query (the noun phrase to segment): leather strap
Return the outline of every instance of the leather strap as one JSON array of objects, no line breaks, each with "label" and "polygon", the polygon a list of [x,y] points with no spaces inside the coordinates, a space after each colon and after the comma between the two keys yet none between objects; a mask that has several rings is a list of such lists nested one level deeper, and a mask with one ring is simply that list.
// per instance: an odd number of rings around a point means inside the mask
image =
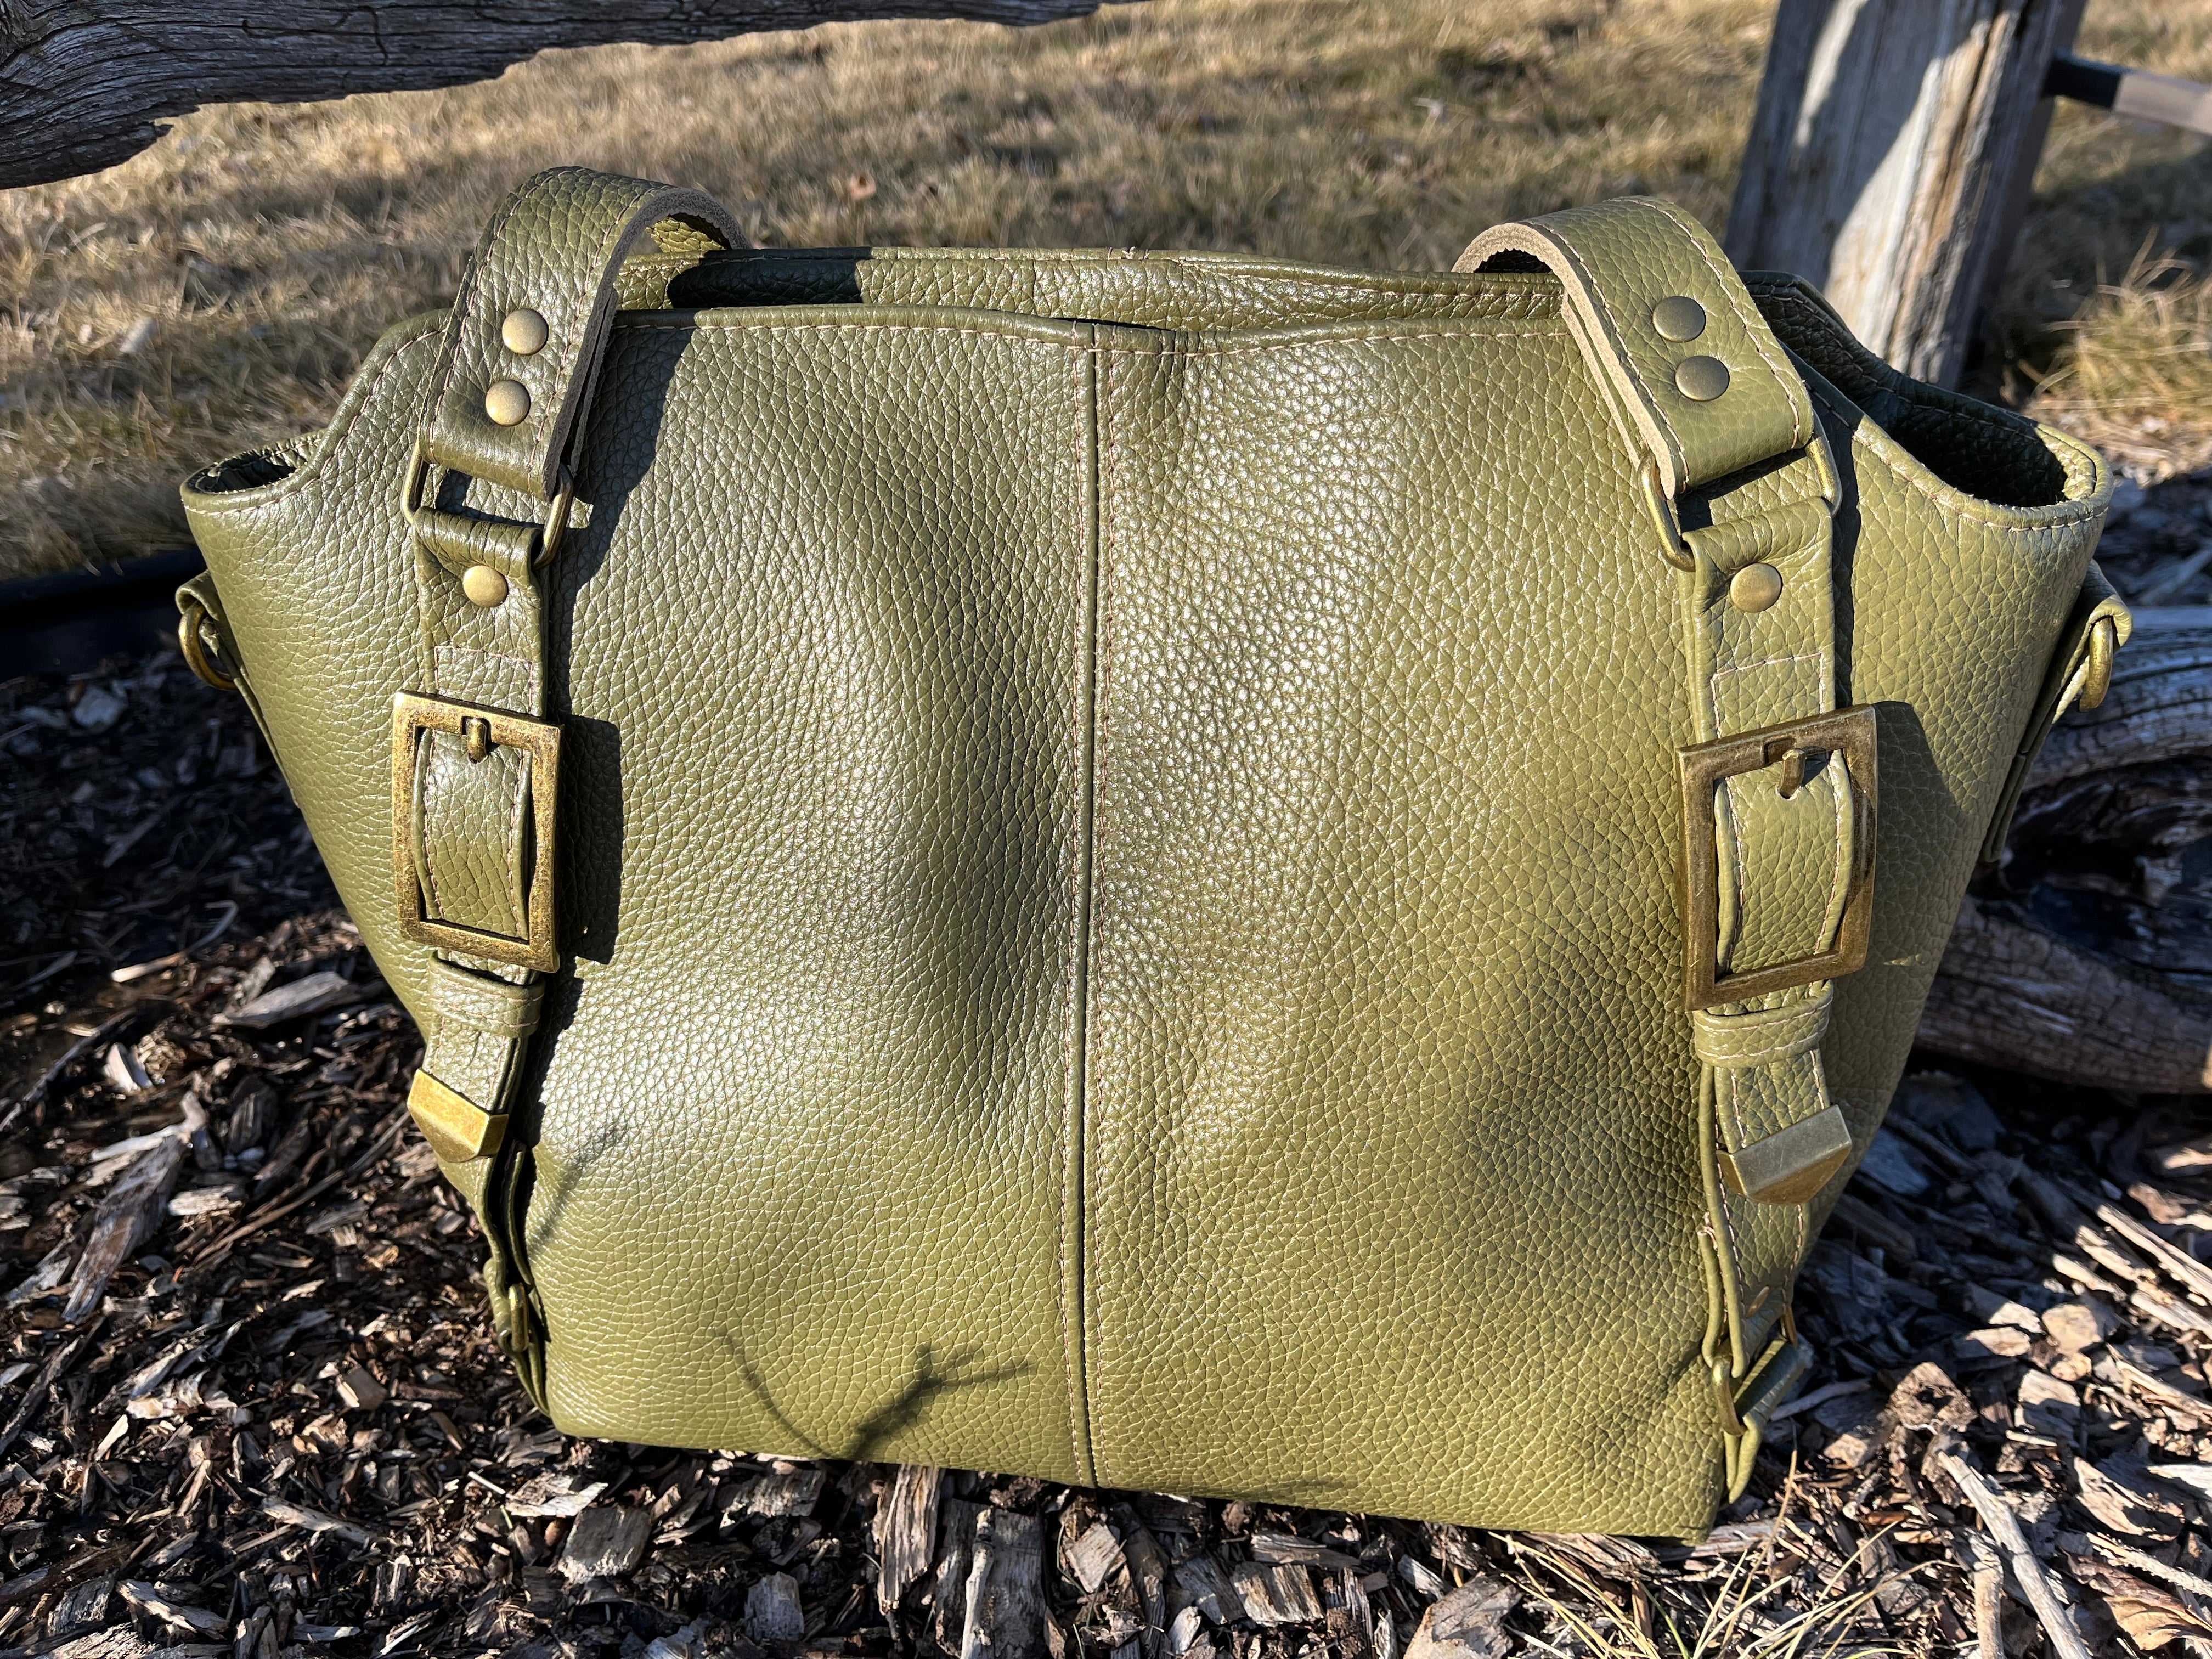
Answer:
[{"label": "leather strap", "polygon": [[[700,252],[747,245],[732,216],[702,191],[567,167],[541,173],[520,187],[487,228],[453,304],[421,432],[426,456],[438,465],[550,500],[593,388],[617,304],[617,279],[626,256],[651,234],[664,252]],[[527,410],[519,422],[501,425],[486,410],[487,391],[500,381],[520,386]],[[546,330],[543,343],[525,354],[502,337],[508,316],[524,310],[536,314]]]},{"label": "leather strap", "polygon": [[2133,615],[2094,560],[2086,571],[2080,593],[2052,657],[2050,668],[2007,776],[1981,850],[1981,860],[1989,864],[2002,860],[2021,793],[2056,722],[2078,702],[2085,709],[2100,707],[2110,685],[2113,653],[2131,637]]},{"label": "leather strap", "polygon": [[[702,252],[744,242],[724,210],[700,192],[573,167],[541,173],[518,189],[491,223],[459,289],[400,495],[414,531],[422,647],[421,690],[395,711],[395,811],[404,813],[395,843],[403,925],[463,930],[481,946],[443,943],[431,964],[424,1062],[410,1092],[410,1108],[459,1185],[477,1203],[490,1248],[485,1274],[499,1336],[535,1395],[543,1381],[528,1283],[509,1237],[516,1194],[512,1158],[501,1157],[540,1011],[543,971],[558,958],[540,864],[552,860],[544,808],[557,779],[557,727],[547,722],[543,563],[565,521],[572,470],[616,308],[621,264],[649,235],[663,252]],[[486,514],[468,504],[473,480],[552,504],[534,523]],[[410,726],[404,705],[427,703],[453,727]],[[539,734],[538,748],[494,737],[520,726]]]},{"label": "leather strap", "polygon": [[[1561,280],[1569,327],[1614,409],[1632,456],[1649,467],[1665,498],[1655,536],[1675,568],[1695,746],[1830,714],[1838,709],[1832,526],[1836,482],[1805,385],[1715,241],[1696,222],[1659,201],[1621,200],[1495,228],[1474,241],[1456,265],[1461,271],[1539,264]],[[1849,1158],[1850,1132],[1828,1093],[1819,1054],[1832,997],[1832,982],[1820,981],[1692,1011],[1689,1037],[1700,1065],[1711,1245],[1721,1291],[1707,1355],[1722,1388],[1741,1383],[1779,1318],[1806,1239],[1805,1205]],[[1835,945],[1863,849],[1853,781],[1839,758],[1800,753],[1715,782],[1711,816],[1718,878],[1716,964],[1721,977],[1826,954]],[[1674,502],[1714,484],[1705,527],[1679,532]],[[1752,486],[1730,477],[1771,462],[1781,471]]]},{"label": "leather strap", "polygon": [[[539,526],[430,503],[453,493],[439,475],[453,474],[551,498],[572,456],[612,323],[621,262],[650,234],[662,250],[700,252],[742,241],[726,213],[698,191],[567,167],[541,173],[518,189],[489,225],[464,279],[449,319],[404,494],[416,534],[424,691],[444,702],[541,719],[545,711],[543,597],[538,568],[545,531]],[[422,730],[415,738],[411,798],[412,872],[424,920],[505,941],[531,935],[537,792],[550,787],[542,757],[462,732]],[[431,980],[432,1005],[419,1115],[448,1158],[461,1160],[497,1152],[538,1005],[532,972],[509,961],[448,948]],[[524,419],[502,426],[486,413],[486,386],[504,380],[521,387],[528,404]],[[464,583],[471,571],[495,573],[501,598],[489,605],[472,599]],[[525,312],[543,324],[542,332],[509,338],[508,318]]]},{"label": "leather strap", "polygon": [[[1718,245],[1698,222],[1656,198],[1624,198],[1494,227],[1473,240],[1454,267],[1458,271],[1526,267],[1532,259],[1560,279],[1569,325],[1624,425],[1632,449],[1652,457],[1669,499],[1812,442],[1817,430],[1809,393]],[[1661,300],[1691,299],[1705,314],[1699,331],[1679,341],[1663,335],[1653,315]],[[1683,389],[1683,366],[1694,358],[1715,359],[1728,370],[1722,394],[1699,399]]]}]

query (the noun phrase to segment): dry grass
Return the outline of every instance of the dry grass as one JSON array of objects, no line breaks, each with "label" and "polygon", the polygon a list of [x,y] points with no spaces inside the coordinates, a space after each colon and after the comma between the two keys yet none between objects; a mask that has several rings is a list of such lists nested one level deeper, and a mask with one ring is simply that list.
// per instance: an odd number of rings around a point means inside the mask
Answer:
[{"label": "dry grass", "polygon": [[2156,253],[2148,240],[2120,280],[2102,285],[2077,314],[2052,326],[2062,343],[2057,362],[2038,387],[2033,407],[2103,449],[2109,458],[2146,482],[2212,465],[2212,284],[2200,276],[2195,261]]},{"label": "dry grass", "polygon": [[[2202,278],[2212,266],[2212,155],[2203,137],[2062,105],[2038,178],[2038,207],[2000,295],[2000,319],[2014,390],[2029,391],[2032,412],[2075,431],[2144,482],[2212,464],[2212,297]],[[2212,7],[2092,0],[2079,49],[2083,55],[2212,82]]]},{"label": "dry grass", "polygon": [[[1447,265],[1469,235],[1498,219],[1632,190],[1665,193],[1716,225],[1723,220],[1764,53],[1771,0],[1158,0],[1031,32],[955,24],[873,24],[676,49],[555,52],[480,86],[300,106],[228,106],[187,118],[155,149],[106,174],[0,195],[0,577],[181,540],[173,483],[195,464],[318,423],[368,344],[392,321],[442,302],[486,215],[514,182],[544,164],[571,161],[704,185],[738,209],[755,239],[773,243],[1124,244],[1248,249],[1395,268]],[[2163,228],[2212,233],[2212,188],[2194,141],[2075,112],[2062,120],[2046,172],[2052,194],[2008,291],[2011,362],[2040,374],[2058,321],[2154,231],[2159,252],[2193,252]],[[2094,0],[2086,50],[2212,78],[2212,19],[2156,0]],[[2212,430],[2212,401],[2197,393],[2183,419]]]},{"label": "dry grass", "polygon": [[[1664,0],[1615,11],[1535,0],[1283,3],[1279,0],[1161,0],[1028,32],[959,24],[851,26],[679,49],[615,48],[553,53],[486,85],[300,107],[226,106],[185,119],[156,149],[105,174],[0,198],[0,487],[26,491],[22,509],[0,516],[0,569],[52,564],[182,536],[173,486],[189,465],[314,422],[381,328],[446,298],[482,222],[511,185],[540,167],[566,161],[703,185],[738,210],[754,240],[770,243],[1128,244],[1247,248],[1387,266],[1448,265],[1468,237],[1498,218],[1632,189],[1664,191],[1707,216],[1722,213],[1765,34],[1759,0]],[[1681,90],[1674,113],[1655,108],[1655,83]],[[155,332],[135,356],[123,353],[143,319]]]}]

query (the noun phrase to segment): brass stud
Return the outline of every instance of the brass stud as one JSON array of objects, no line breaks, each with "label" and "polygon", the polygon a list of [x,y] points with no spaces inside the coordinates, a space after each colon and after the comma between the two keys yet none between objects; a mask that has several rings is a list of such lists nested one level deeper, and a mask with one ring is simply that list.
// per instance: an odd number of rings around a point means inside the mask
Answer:
[{"label": "brass stud", "polygon": [[500,327],[501,342],[508,350],[523,356],[532,356],[544,347],[549,337],[548,325],[541,314],[533,309],[523,307],[507,313]]},{"label": "brass stud", "polygon": [[465,594],[471,603],[481,608],[490,608],[501,604],[507,596],[509,589],[508,580],[497,568],[479,563],[471,567],[462,575],[462,586]]},{"label": "brass stud", "polygon": [[514,427],[528,416],[531,406],[530,393],[522,384],[512,379],[501,379],[492,383],[486,390],[483,403],[486,413],[494,422],[504,427]]},{"label": "brass stud", "polygon": [[1778,602],[1784,588],[1781,574],[1771,564],[1758,562],[1745,567],[1735,573],[1729,582],[1729,601],[1740,611],[1754,613],[1765,611]]},{"label": "brass stud", "polygon": [[1661,300],[1652,311],[1651,320],[1655,330],[1666,340],[1679,343],[1694,340],[1704,332],[1707,319],[1705,311],[1698,302],[1686,296],[1677,295]]},{"label": "brass stud", "polygon": [[1705,355],[1686,358],[1676,368],[1675,380],[1678,389],[1683,396],[1695,401],[1710,401],[1719,398],[1728,388],[1730,378],[1726,365],[1717,359]]}]

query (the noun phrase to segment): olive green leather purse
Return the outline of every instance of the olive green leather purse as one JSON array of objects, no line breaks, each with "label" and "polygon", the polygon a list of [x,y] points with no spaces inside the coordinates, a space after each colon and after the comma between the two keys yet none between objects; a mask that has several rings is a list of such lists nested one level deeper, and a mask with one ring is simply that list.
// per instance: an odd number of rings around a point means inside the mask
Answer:
[{"label": "olive green leather purse", "polygon": [[2101,684],[2126,618],[2089,563],[2110,491],[2098,457],[2063,435],[1887,370],[1797,281],[1734,272],[1705,230],[1663,203],[1626,199],[1492,229],[1447,274],[1376,274],[1240,257],[1083,251],[755,250],[696,192],[565,168],[526,184],[489,225],[452,309],[391,330],[323,433],[209,468],[184,493],[210,572],[183,592],[186,653],[249,696],[356,921],[428,1043],[410,1104],[483,1226],[493,1316],[532,1394],[563,1430],[631,1441],[990,1468],[1101,1486],[1219,1493],[1514,1528],[1696,1534],[1747,1470],[1766,1416],[1803,1373],[1791,1284],[1828,1203],[1885,1109],[1967,879],[2052,718]]}]

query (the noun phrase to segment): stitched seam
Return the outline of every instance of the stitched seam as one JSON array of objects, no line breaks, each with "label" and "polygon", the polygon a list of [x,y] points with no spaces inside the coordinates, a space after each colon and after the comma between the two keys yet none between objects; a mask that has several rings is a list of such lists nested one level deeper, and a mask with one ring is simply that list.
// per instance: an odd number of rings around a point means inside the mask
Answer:
[{"label": "stitched seam", "polygon": [[1808,1051],[1806,1047],[1786,1043],[1760,1049],[1736,1051],[1707,1062],[1723,1071],[1758,1071],[1796,1057]]},{"label": "stitched seam", "polygon": [[[1887,455],[1864,449],[1855,441],[1851,447],[1854,454],[1863,453],[1904,484],[1927,498],[1937,510],[1954,518],[1965,519],[1997,533],[2018,537],[2045,536],[2086,524],[2100,515],[2087,507],[2070,515],[2032,524],[2005,523],[1966,509],[1983,508],[2001,512],[2035,511],[2039,508],[2012,508],[1972,495],[1923,471],[1907,471]],[[1896,437],[1846,400],[1839,402],[1809,388],[1816,402],[1846,424],[1856,414],[1896,444]],[[2017,429],[1984,420],[1984,423],[2017,435]],[[1957,498],[1948,501],[1945,495]]]},{"label": "stitched seam", "polygon": [[[919,267],[941,262],[934,258],[913,258],[911,255],[941,256],[945,265],[967,262],[1019,267],[1054,268],[1087,275],[1095,270],[1161,265],[1185,273],[1207,274],[1222,269],[1209,262],[1170,253],[1146,253],[1135,258],[1115,256],[1085,258],[1086,249],[1043,250],[1055,258],[1041,258],[1031,250],[898,248],[887,251],[895,257],[864,261],[854,257],[860,252],[876,253],[876,249],[818,249],[727,248],[722,251],[751,252],[772,256],[774,264],[799,263],[909,264]],[[1314,276],[1295,272],[1271,272],[1251,279],[1334,287],[1358,286],[1364,291],[1451,297],[1484,291],[1474,286],[1425,288],[1415,285],[1365,282],[1368,273],[1320,266]],[[686,256],[665,253],[645,257],[687,264]],[[1528,294],[1530,290],[1492,289],[1491,293]],[[1437,273],[1439,276],[1465,276],[1471,273]]]},{"label": "stitched seam", "polygon": [[[1106,785],[1111,754],[1109,738],[1113,655],[1111,600],[1115,591],[1115,563],[1118,543],[1118,460],[1112,425],[1113,362],[1104,362],[1094,397],[1098,428],[1099,474],[1097,598],[1092,652],[1091,882],[1094,887],[1107,825],[1099,807],[1107,797]],[[1093,1343],[1090,1273],[1092,1243],[1087,1230],[1084,1238],[1084,1298],[1078,1335],[1092,1363],[1085,1367],[1084,1410],[1098,1391],[1097,1376],[1106,1373],[1105,1329],[1102,1320]],[[1093,1421],[1090,1440],[1091,1468],[1097,1484],[1111,1487],[1110,1464]],[[1085,1168],[1078,1176],[1087,1194],[1090,1151],[1086,1136]]]},{"label": "stitched seam", "polygon": [[[1713,1066],[1758,1066],[1769,1060],[1786,1060],[1818,1046],[1818,1037],[1783,1037],[1756,1046],[1745,1046],[1741,1048],[1714,1048],[1714,1057],[1705,1063]],[[1783,1010],[1783,1013],[1797,1013],[1793,1007]]]},{"label": "stitched seam", "polygon": [[[1096,696],[1094,683],[1097,629],[1099,486],[1097,447],[1100,422],[1095,358],[1072,359],[1080,414],[1088,429],[1085,464],[1079,483],[1079,520],[1083,521],[1084,592],[1076,623],[1078,672],[1074,725],[1079,736],[1079,831],[1073,900],[1073,981],[1069,999],[1068,1082],[1066,1096],[1072,1128],[1063,1140],[1064,1161],[1073,1142],[1073,1168],[1061,1170],[1063,1204],[1072,1184],[1082,1200],[1082,1170],[1087,1160],[1088,1062],[1087,1037],[1095,796],[1091,773],[1096,763]],[[1071,1326],[1067,1304],[1067,1241],[1064,1225],[1061,1238],[1062,1270],[1056,1285],[1065,1346],[1073,1337],[1074,1364],[1068,1370],[1072,1445],[1079,1480],[1095,1473],[1096,1450],[1089,1405],[1091,1388],[1084,1313],[1090,1296],[1086,1273],[1079,1281],[1075,1325]],[[1079,1240],[1088,1241],[1088,1207],[1078,1208]]]},{"label": "stitched seam", "polygon": [[1761,1048],[1731,1051],[1725,1058],[1716,1059],[1708,1062],[1723,1070],[1751,1069],[1773,1062],[1795,1057],[1817,1046],[1817,1038],[1809,1043],[1802,1039],[1790,1039]]},{"label": "stitched seam", "polygon": [[1802,447],[1807,442],[1795,400],[1789,396],[1793,381],[1803,391],[1802,383],[1782,364],[1778,364],[1760,337],[1769,327],[1753,306],[1748,318],[1735,295],[1741,287],[1741,278],[1732,270],[1725,274],[1715,264],[1705,245],[1702,227],[1695,227],[1668,204],[1655,200],[1652,204],[1685,234],[1685,238],[1714,277],[1722,295],[1791,408],[1793,447]]},{"label": "stitched seam", "polygon": [[[1727,676],[1765,667],[1809,661],[1818,663],[1820,659],[1820,653],[1759,659],[1717,671],[1711,678],[1714,683]],[[1715,716],[1717,723],[1717,708],[1716,705]]]},{"label": "stitched seam", "polygon": [[1198,349],[1075,342],[1041,338],[1013,331],[942,323],[896,322],[790,324],[699,321],[684,323],[628,323],[623,327],[636,331],[694,331],[769,332],[783,335],[828,331],[852,334],[878,331],[927,332],[1008,339],[1047,349],[1078,353],[1192,359],[1320,346],[1447,338],[1480,341],[1495,339],[1559,337],[1567,333],[1564,327],[1513,330],[1440,330],[1376,334],[1346,333],[1305,339],[1261,341]]}]

